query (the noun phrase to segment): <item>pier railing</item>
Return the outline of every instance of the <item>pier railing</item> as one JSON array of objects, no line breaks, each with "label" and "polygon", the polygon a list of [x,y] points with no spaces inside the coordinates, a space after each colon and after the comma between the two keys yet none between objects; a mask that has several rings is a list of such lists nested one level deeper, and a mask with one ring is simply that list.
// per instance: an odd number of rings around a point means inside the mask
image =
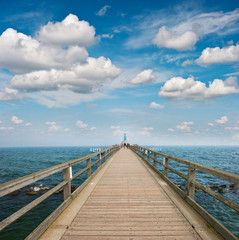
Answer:
[{"label": "pier railing", "polygon": [[[196,181],[196,172],[197,170],[214,176],[232,183],[235,190],[238,189],[239,181],[239,175],[231,173],[210,167],[190,161],[172,156],[146,148],[137,145],[129,147],[137,154],[155,171],[188,203],[213,226],[219,232],[227,239],[237,239],[234,235],[225,228],[215,219],[206,211],[199,205],[194,201],[195,191],[196,188],[200,189],[207,194],[208,194],[222,203],[227,206],[239,213],[239,205],[217,193],[210,188],[205,186],[201,184]],[[169,179],[169,170],[183,179],[187,181],[186,188],[186,193],[181,189],[174,183]],[[187,166],[188,170],[188,174],[186,175],[181,172],[169,166],[169,161],[172,161]],[[160,171],[157,166],[159,164],[163,166],[163,172]]]},{"label": "pier railing", "polygon": [[[110,156],[116,152],[120,148],[117,146],[111,146],[111,147],[95,153],[72,160],[63,163],[22,177],[2,184],[0,184],[0,197],[4,196],[22,188],[37,181],[62,171],[62,175],[63,181],[39,197],[5,219],[0,222],[0,231],[8,226],[38,205],[53,194],[63,189],[64,200],[57,209],[36,228],[26,239],[37,239],[52,223],[54,221],[82,190],[85,186],[95,175],[103,166]],[[75,191],[71,193],[71,181],[79,176],[85,172],[87,173],[87,178]],[[86,167],[72,175],[72,167],[85,161],[86,163]],[[97,165],[97,169],[93,174],[91,170],[94,165]],[[97,157],[97,160],[93,162],[90,160],[94,157]]]}]

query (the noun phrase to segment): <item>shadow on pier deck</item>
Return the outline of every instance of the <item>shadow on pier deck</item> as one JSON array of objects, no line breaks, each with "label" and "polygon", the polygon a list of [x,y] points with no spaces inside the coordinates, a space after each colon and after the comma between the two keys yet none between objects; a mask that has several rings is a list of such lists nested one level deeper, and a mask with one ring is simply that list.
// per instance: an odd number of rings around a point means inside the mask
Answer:
[{"label": "shadow on pier deck", "polygon": [[147,165],[142,159],[129,149],[119,149],[108,161],[105,165],[73,201],[40,238],[42,240],[53,240],[60,239],[64,240],[87,239],[171,239],[223,239],[195,210],[173,191],[171,187],[164,181],[151,169]]}]

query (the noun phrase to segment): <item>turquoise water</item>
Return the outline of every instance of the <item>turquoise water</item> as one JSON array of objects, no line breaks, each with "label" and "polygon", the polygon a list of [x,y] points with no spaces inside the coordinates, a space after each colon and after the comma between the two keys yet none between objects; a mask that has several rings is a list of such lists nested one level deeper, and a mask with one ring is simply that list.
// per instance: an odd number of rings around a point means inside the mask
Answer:
[{"label": "turquoise water", "polygon": [[[32,147],[30,148],[0,148],[0,183],[8,181],[54,165],[92,153],[90,151],[90,147]],[[234,173],[239,175],[239,147],[188,147],[184,146],[180,147],[164,147],[158,146],[161,152],[165,153],[216,168]],[[55,194],[0,233],[0,239],[9,240],[17,240],[23,239],[45,218],[61,203],[63,198],[62,194]],[[200,191],[196,193],[195,200],[201,205],[235,234],[239,237],[239,214],[225,206]],[[23,191],[16,195],[8,195],[0,199],[0,220],[2,220],[27,203],[40,196],[26,195]],[[205,186],[223,185],[228,183],[201,172],[197,172],[196,180]],[[53,186],[60,182],[62,177],[60,173],[39,181],[35,185]],[[226,192],[222,195],[228,198],[239,204],[239,193],[235,193],[226,187]],[[169,173],[169,178],[184,188],[186,182],[175,175],[176,174]],[[174,162],[169,162],[170,166],[187,174],[187,168]],[[79,179],[73,181],[72,185],[78,186],[85,180],[86,176],[82,175]],[[73,173],[85,167],[85,163],[80,163],[75,169],[73,166]],[[160,165],[158,168],[161,169]]]}]

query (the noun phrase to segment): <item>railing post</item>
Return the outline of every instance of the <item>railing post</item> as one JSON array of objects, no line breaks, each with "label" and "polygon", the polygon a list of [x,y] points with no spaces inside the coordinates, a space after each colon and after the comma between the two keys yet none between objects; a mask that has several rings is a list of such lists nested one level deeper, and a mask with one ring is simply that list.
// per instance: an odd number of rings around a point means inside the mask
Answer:
[{"label": "railing post", "polygon": [[104,151],[103,160],[104,163],[106,160],[106,151]]},{"label": "railing post", "polygon": [[71,194],[71,167],[67,167],[66,169],[63,169],[63,181],[67,181],[67,183],[64,187],[63,190],[64,200],[66,200]]},{"label": "railing post", "polygon": [[168,169],[169,163],[168,158],[164,158],[164,176],[168,177]]},{"label": "railing post", "polygon": [[146,149],[144,149],[143,152],[143,159],[146,160]]},{"label": "railing post", "polygon": [[191,184],[191,181],[195,181],[196,175],[196,169],[193,167],[189,165],[188,168],[188,172],[187,187],[187,194],[190,198],[194,199],[195,191],[195,186],[192,182]]},{"label": "railing post", "polygon": [[97,164],[97,168],[101,167],[100,166],[101,161],[100,163],[101,159],[101,154],[98,154],[97,157],[97,162],[98,160]]},{"label": "railing post", "polygon": [[147,159],[150,164],[150,151],[148,149],[147,154]]},{"label": "railing post", "polygon": [[157,165],[155,164],[157,164],[156,159],[157,161],[157,155],[154,151],[154,163],[153,164],[156,169]]},{"label": "railing post", "polygon": [[88,179],[91,175],[91,158],[87,159],[87,177]]}]

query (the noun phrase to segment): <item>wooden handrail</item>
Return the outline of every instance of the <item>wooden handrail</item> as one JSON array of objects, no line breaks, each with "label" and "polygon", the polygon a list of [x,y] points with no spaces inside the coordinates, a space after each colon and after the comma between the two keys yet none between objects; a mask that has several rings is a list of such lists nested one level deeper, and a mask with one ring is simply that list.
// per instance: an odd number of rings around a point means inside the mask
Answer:
[{"label": "wooden handrail", "polygon": [[[131,149],[139,155],[146,161],[152,165],[149,160],[150,157],[154,162],[153,167],[156,168],[156,163],[161,164],[164,168],[164,176],[168,179],[168,169],[182,178],[187,181],[187,194],[190,198],[194,199],[195,190],[195,186],[224,204],[225,205],[238,212],[239,212],[239,205],[224,197],[219,194],[195,181],[196,171],[197,170],[210,174],[217,177],[235,184],[239,184],[239,175],[231,173],[221,170],[210,167],[200,164],[183,159],[172,156],[146,148],[139,146],[131,146]],[[188,166],[188,176],[187,176],[180,172],[168,166],[168,161],[169,159]],[[157,155],[164,157],[164,163],[163,163],[157,159]],[[152,153],[153,157],[149,155]]]},{"label": "wooden handrail", "polygon": [[[10,181],[2,184],[0,184],[0,197],[4,196],[10,193],[37,181],[61,171],[63,172],[63,181],[45,193],[17,211],[10,216],[0,222],[0,231],[9,225],[28,212],[33,208],[39,204],[50,196],[58,191],[63,188],[64,200],[65,204],[60,205],[65,207],[68,206],[71,201],[75,198],[76,194],[80,192],[87,181],[82,184],[71,194],[71,181],[86,171],[88,180],[92,175],[91,167],[97,164],[97,169],[94,174],[100,169],[113,153],[120,149],[118,146],[112,146],[95,153],[62,163],[33,173]],[[71,167],[82,162],[87,160],[87,167],[79,171],[72,176],[71,175]],[[97,155],[97,160],[92,163],[88,160],[91,159]],[[57,212],[61,213],[64,209],[62,206],[61,209]],[[101,164],[101,159],[103,163]],[[101,158],[102,153],[103,157]]]}]

